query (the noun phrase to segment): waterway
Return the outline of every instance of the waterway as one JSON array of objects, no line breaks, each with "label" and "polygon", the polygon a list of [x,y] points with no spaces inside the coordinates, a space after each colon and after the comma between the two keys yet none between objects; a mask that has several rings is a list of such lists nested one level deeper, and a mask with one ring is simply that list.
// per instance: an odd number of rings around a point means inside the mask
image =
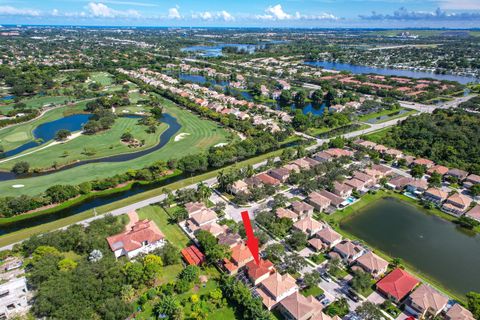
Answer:
[{"label": "waterway", "polygon": [[451,222],[442,219],[434,215],[430,215],[411,205],[392,198],[387,198],[378,201],[341,223],[342,229],[363,240],[372,247],[377,248],[393,257],[399,257],[415,268],[421,273],[425,274],[434,279],[453,292],[463,295],[470,291],[480,292],[480,236],[467,233]]},{"label": "waterway", "polygon": [[354,74],[378,74],[388,76],[396,76],[414,78],[418,79],[425,78],[430,78],[443,81],[455,81],[464,84],[471,82],[477,82],[480,80],[474,77],[444,74],[435,74],[437,73],[419,71],[387,68],[380,68],[344,63],[340,63],[324,61],[306,61],[305,64],[316,67],[320,67],[331,70],[348,71]]},{"label": "waterway", "polygon": [[227,43],[212,43],[212,45],[203,45],[186,47],[181,49],[182,52],[190,52],[194,53],[198,56],[205,57],[218,57],[223,56],[222,49],[228,47],[232,47],[250,54],[255,52],[256,50],[264,48],[270,44],[277,44],[284,43],[287,41],[272,41],[263,43],[255,44],[239,44]]}]

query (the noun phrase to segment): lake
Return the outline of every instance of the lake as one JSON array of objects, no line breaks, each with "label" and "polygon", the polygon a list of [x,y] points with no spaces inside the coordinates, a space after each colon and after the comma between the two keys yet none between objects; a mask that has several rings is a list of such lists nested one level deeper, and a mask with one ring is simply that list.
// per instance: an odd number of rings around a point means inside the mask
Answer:
[{"label": "lake", "polygon": [[471,82],[477,82],[480,80],[474,77],[455,75],[439,74],[428,72],[417,71],[388,68],[380,68],[344,63],[340,63],[324,61],[306,61],[305,64],[316,67],[321,67],[326,69],[342,71],[348,71],[354,74],[368,74],[373,73],[388,76],[399,76],[419,79],[422,78],[430,78],[438,80],[455,81],[464,84]]},{"label": "lake", "polygon": [[204,57],[218,57],[223,56],[222,49],[226,47],[233,47],[246,52],[250,54],[255,52],[256,50],[265,48],[268,44],[279,44],[288,42],[289,41],[277,40],[272,40],[272,41],[257,43],[259,44],[245,44],[223,43],[212,43],[212,45],[202,45],[186,47],[181,49],[182,52],[192,52],[199,56]]},{"label": "lake", "polygon": [[434,279],[453,292],[463,295],[470,291],[480,292],[480,235],[469,235],[461,231],[455,224],[424,212],[411,205],[392,198],[387,198],[378,201],[350,218],[341,223],[341,228],[393,257],[398,257],[407,262],[419,271]]}]

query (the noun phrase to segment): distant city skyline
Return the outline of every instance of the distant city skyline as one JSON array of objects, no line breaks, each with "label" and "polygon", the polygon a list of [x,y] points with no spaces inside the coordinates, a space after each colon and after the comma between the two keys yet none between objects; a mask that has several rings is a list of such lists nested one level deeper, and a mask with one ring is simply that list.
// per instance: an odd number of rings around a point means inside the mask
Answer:
[{"label": "distant city skyline", "polygon": [[473,28],[480,27],[480,0],[428,0],[424,1],[402,0],[397,1],[387,0],[298,0],[268,1],[264,0],[224,1],[215,0],[205,1],[182,0],[176,1],[146,0],[113,0],[95,1],[73,0],[0,0],[0,24],[41,24],[119,26],[153,26],[216,27],[279,27],[336,28],[354,27],[401,28],[443,27],[452,28]]}]

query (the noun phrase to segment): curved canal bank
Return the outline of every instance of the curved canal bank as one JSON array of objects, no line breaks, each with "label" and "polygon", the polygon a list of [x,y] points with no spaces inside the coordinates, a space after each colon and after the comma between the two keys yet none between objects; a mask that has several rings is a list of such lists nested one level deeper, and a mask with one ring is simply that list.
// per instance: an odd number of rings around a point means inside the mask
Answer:
[{"label": "curved canal bank", "polygon": [[480,279],[476,271],[480,269],[480,255],[474,253],[480,252],[480,235],[467,232],[449,221],[423,211],[416,206],[398,199],[386,196],[344,216],[339,223],[341,231],[363,241],[369,246],[376,249],[388,256],[401,258],[409,269],[425,278],[430,282],[444,288],[449,292],[461,300],[468,291],[480,291]]}]

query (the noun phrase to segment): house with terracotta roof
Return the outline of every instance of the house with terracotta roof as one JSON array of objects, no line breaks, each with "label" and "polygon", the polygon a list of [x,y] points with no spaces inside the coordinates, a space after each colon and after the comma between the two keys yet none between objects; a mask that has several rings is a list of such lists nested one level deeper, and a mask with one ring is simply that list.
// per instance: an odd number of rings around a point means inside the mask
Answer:
[{"label": "house with terracotta roof", "polygon": [[461,306],[460,304],[456,303],[446,312],[445,316],[445,320],[475,320],[475,319],[472,313],[467,309]]},{"label": "house with terracotta roof", "polygon": [[344,199],[326,190],[321,190],[317,192],[319,193],[319,194],[329,199],[331,203],[331,206],[337,208],[341,207],[344,201]]},{"label": "house with terracotta roof", "polygon": [[249,192],[248,185],[245,181],[241,180],[238,180],[236,181],[228,187],[228,191],[231,193],[236,195],[241,193],[248,194]]},{"label": "house with terracotta roof", "polygon": [[457,179],[461,182],[467,178],[468,176],[468,172],[455,168],[453,168],[449,170],[446,175],[448,177],[453,177]]},{"label": "house with terracotta roof", "polygon": [[428,188],[428,183],[426,180],[422,179],[412,179],[405,186],[407,191],[413,193],[417,194],[421,194],[427,190]]},{"label": "house with terracotta roof", "polygon": [[268,175],[282,182],[283,183],[285,183],[290,175],[290,171],[286,168],[282,167],[278,168],[276,168],[268,171]]},{"label": "house with terracotta roof", "polygon": [[327,162],[332,161],[334,157],[328,153],[324,152],[325,151],[322,151],[318,152],[313,155],[313,159],[314,159],[320,162]]},{"label": "house with terracotta roof", "polygon": [[384,150],[384,154],[388,155],[394,158],[394,159],[398,159],[403,157],[403,152],[399,150],[390,148],[388,148],[385,152]]},{"label": "house with terracotta roof", "polygon": [[281,184],[280,180],[277,179],[265,173],[261,173],[257,175],[256,174],[255,179],[259,180],[262,184],[266,185],[277,186]]},{"label": "house with terracotta roof", "polygon": [[365,249],[361,246],[357,244],[356,244],[349,240],[345,240],[336,245],[333,249],[333,251],[339,254],[343,262],[348,265],[352,263],[362,255],[365,253]]},{"label": "house with terracotta roof", "polygon": [[336,181],[335,181],[333,187],[334,185],[334,188],[333,193],[336,195],[345,199],[352,195],[353,189],[352,187],[344,183],[340,183]]},{"label": "house with terracotta roof", "polygon": [[309,194],[308,199],[308,203],[314,207],[316,211],[322,212],[326,210],[330,205],[331,204],[331,200],[317,192],[313,192]]},{"label": "house with terracotta roof", "polygon": [[288,274],[282,275],[276,272],[260,283],[255,290],[262,300],[265,307],[270,310],[274,307],[285,298],[298,291],[298,287],[295,280],[292,276]]},{"label": "house with terracotta roof", "polygon": [[331,148],[326,150],[325,151],[325,152],[334,158],[345,157],[353,157],[354,155],[355,154],[351,151],[345,149],[335,148]]},{"label": "house with terracotta roof", "polygon": [[[297,165],[300,169],[304,170],[308,170],[314,167],[315,165],[309,160],[311,160],[315,161],[314,159],[306,160],[309,158],[300,158],[302,159],[297,159],[291,162],[293,164]],[[316,160],[316,165],[317,164],[321,163],[317,161]]]},{"label": "house with terracotta roof", "polygon": [[226,233],[228,230],[228,226],[224,225],[220,225],[216,222],[214,220],[214,222],[200,226],[199,230],[203,230],[209,232],[214,236],[217,237],[222,234]]},{"label": "house with terracotta roof", "polygon": [[195,265],[199,266],[203,264],[205,261],[205,256],[195,245],[191,245],[191,246],[185,248],[181,250],[181,254],[184,260],[190,265]]},{"label": "house with terracotta roof", "polygon": [[476,220],[480,222],[480,206],[478,203],[477,205],[467,212],[466,212],[465,216],[472,219]]},{"label": "house with terracotta roof", "polygon": [[447,305],[449,299],[444,295],[440,293],[436,290],[430,286],[425,284],[421,284],[413,293],[411,293],[405,306],[407,311],[415,315],[420,318],[428,318],[437,316]]},{"label": "house with terracotta roof", "polygon": [[271,261],[267,260],[260,259],[259,264],[258,264],[253,260],[247,263],[246,266],[247,274],[251,282],[255,285],[257,285],[263,281],[276,272],[273,264]]},{"label": "house with terracotta roof", "polygon": [[388,298],[396,302],[403,300],[407,295],[415,289],[420,282],[404,270],[399,268],[398,267],[386,276],[376,283],[377,290]]},{"label": "house with terracotta roof", "polygon": [[282,167],[290,171],[290,173],[293,172],[299,173],[300,171],[300,166],[299,168],[296,164],[290,163],[291,164],[287,164]]},{"label": "house with terracotta roof", "polygon": [[435,203],[440,204],[447,199],[448,196],[448,192],[438,188],[428,188],[423,194],[423,198],[427,200]]},{"label": "house with terracotta roof", "polygon": [[364,141],[362,140],[357,143],[357,144],[362,146],[363,147],[370,149],[373,149],[377,144],[377,143],[369,141]]},{"label": "house with terracotta roof", "polygon": [[278,309],[285,318],[285,319],[304,320],[312,319],[312,317],[322,312],[323,306],[315,297],[311,296],[306,297],[299,293],[300,292],[295,292],[281,301],[278,307]]},{"label": "house with terracotta roof", "polygon": [[399,175],[392,178],[387,182],[386,186],[392,189],[397,190],[403,190],[407,185],[413,181],[413,178],[407,177],[400,175]]},{"label": "house with terracotta roof", "polygon": [[350,187],[354,190],[358,192],[365,192],[368,190],[366,186],[367,184],[367,183],[361,180],[354,178],[347,180],[343,183],[346,185]]},{"label": "house with terracotta roof", "polygon": [[310,216],[313,214],[314,207],[302,201],[296,201],[291,204],[292,210],[294,212],[301,218],[303,217]]},{"label": "house with terracotta roof", "polygon": [[353,174],[353,178],[364,182],[365,183],[365,187],[370,187],[376,184],[376,178],[373,176],[372,176],[360,171],[355,171]]},{"label": "house with terracotta roof", "polygon": [[242,242],[238,244],[231,248],[231,256],[230,260],[224,259],[224,268],[232,275],[237,274],[239,269],[243,268],[246,264],[254,259],[248,247]]},{"label": "house with terracotta roof", "polygon": [[324,227],[323,223],[317,220],[316,220],[309,216],[307,216],[298,221],[294,223],[293,227],[298,230],[303,232],[304,233],[309,237],[313,236],[313,235],[319,231]]},{"label": "house with terracotta roof", "polygon": [[381,173],[383,177],[390,175],[393,173],[393,169],[387,166],[379,164],[373,164],[371,169],[377,171]]},{"label": "house with terracotta roof", "polygon": [[416,158],[412,163],[412,165],[419,165],[424,166],[428,169],[434,166],[435,164],[434,162],[428,159],[422,158]]},{"label": "house with terracotta roof", "polygon": [[185,208],[189,216],[189,217],[193,214],[197,213],[203,210],[206,210],[207,208],[204,203],[200,202],[190,202],[185,204]]},{"label": "house with terracotta roof", "polygon": [[213,210],[209,209],[205,209],[194,213],[190,215],[190,218],[185,221],[185,226],[188,230],[190,232],[195,232],[204,226],[212,223],[216,221],[217,220],[217,216],[215,212]]},{"label": "house with terracotta roof", "polygon": [[337,232],[330,227],[325,227],[316,233],[316,237],[322,241],[328,249],[330,249],[334,247],[342,241],[342,236]]},{"label": "house with terracotta roof", "polygon": [[287,218],[293,220],[291,221],[296,222],[297,221],[299,217],[298,214],[293,211],[289,209],[283,208],[282,209],[281,207],[276,209],[276,215],[279,219],[283,218]]},{"label": "house with terracotta roof", "polygon": [[449,169],[449,168],[446,167],[441,165],[435,165],[433,166],[427,170],[427,174],[430,175],[434,174],[432,173],[437,173],[443,176],[448,173]]},{"label": "house with terracotta roof", "polygon": [[148,220],[140,220],[131,225],[129,229],[119,234],[107,237],[107,241],[116,258],[121,256],[125,256],[130,259],[141,253],[147,253],[161,247],[165,244],[165,237],[154,222],[147,219]]},{"label": "house with terracotta roof", "polygon": [[386,273],[388,268],[389,263],[384,259],[380,257],[373,252],[369,251],[358,258],[355,262],[357,266],[361,267],[362,270],[370,274],[375,278],[379,277]]},{"label": "house with terracotta roof", "polygon": [[472,200],[468,197],[464,195],[457,193],[455,193],[450,196],[449,196],[445,202],[442,206],[442,210],[448,213],[455,215],[461,215],[467,211],[467,210],[470,206],[472,202]]},{"label": "house with terracotta roof", "polygon": [[322,251],[327,249],[326,245],[318,238],[315,238],[315,237],[309,240],[308,239],[308,244],[317,252]]},{"label": "house with terracotta roof", "polygon": [[480,176],[475,174],[470,174],[463,183],[464,187],[469,188],[473,186],[473,185],[480,184]]}]

